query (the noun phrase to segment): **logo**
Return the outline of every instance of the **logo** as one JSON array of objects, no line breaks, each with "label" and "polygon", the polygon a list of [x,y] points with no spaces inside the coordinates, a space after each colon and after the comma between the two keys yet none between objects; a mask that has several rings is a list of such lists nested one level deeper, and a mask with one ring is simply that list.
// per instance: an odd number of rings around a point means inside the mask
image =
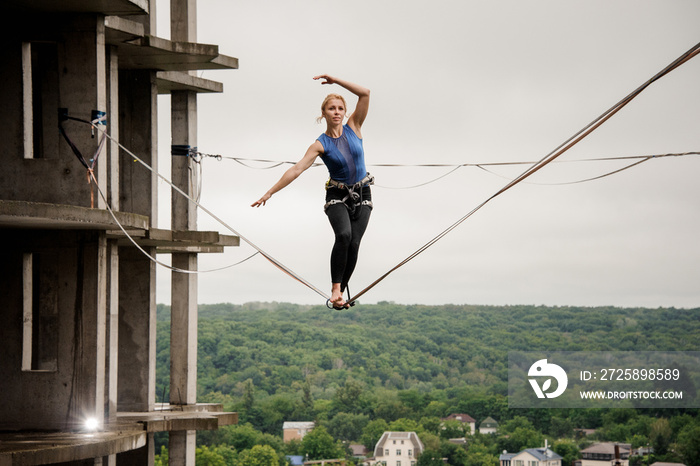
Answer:
[{"label": "logo", "polygon": [[[568,378],[565,371],[558,365],[547,362],[547,359],[542,359],[537,361],[529,368],[528,377],[547,377],[541,387],[536,379],[528,379],[538,398],[555,398],[561,395],[567,387],[568,382]],[[557,381],[556,391],[548,392],[552,384],[552,377]]]}]

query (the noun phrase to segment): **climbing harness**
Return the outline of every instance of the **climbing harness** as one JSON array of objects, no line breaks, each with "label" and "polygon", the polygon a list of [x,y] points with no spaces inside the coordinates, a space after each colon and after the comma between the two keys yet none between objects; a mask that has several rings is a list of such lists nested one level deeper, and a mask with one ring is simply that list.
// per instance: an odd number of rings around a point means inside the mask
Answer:
[{"label": "climbing harness", "polygon": [[361,206],[366,206],[373,207],[372,201],[363,199],[363,188],[374,184],[374,176],[369,173],[363,179],[353,185],[349,185],[332,179],[329,179],[326,183],[325,187],[327,191],[333,188],[346,191],[348,193],[341,199],[331,199],[326,202],[323,207],[325,212],[330,206],[342,203],[346,206],[351,215],[355,214],[357,208]]}]

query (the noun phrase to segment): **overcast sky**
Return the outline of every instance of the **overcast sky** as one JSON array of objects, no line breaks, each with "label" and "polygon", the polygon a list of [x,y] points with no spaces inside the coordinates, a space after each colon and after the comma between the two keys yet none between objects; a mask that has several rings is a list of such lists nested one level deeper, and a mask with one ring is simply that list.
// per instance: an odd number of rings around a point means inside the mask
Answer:
[{"label": "overcast sky", "polygon": [[[342,92],[354,109],[354,96],[336,86],[322,86],[311,77],[325,72],[371,88],[370,113],[363,127],[366,162],[378,181],[372,192],[375,206],[350,289],[356,293],[492,195],[528,166],[524,165],[490,167],[493,173],[466,166],[435,182],[414,189],[397,189],[430,181],[448,172],[450,168],[382,168],[371,164],[451,164],[537,161],[700,41],[700,3],[695,0],[460,1],[200,0],[198,4],[198,42],[218,44],[221,53],[240,59],[239,70],[198,72],[202,77],[224,83],[224,93],[198,96],[198,150],[228,157],[297,161],[326,126],[315,123],[322,99],[330,92]],[[700,307],[700,155],[654,159],[618,174],[586,183],[561,184],[601,175],[631,162],[574,162],[582,159],[700,151],[700,58],[693,59],[652,86],[594,133],[536,175],[500,196],[407,265],[396,271],[359,300],[368,303],[585,305]],[[330,294],[329,255],[334,237],[322,209],[326,167],[312,168],[258,210],[249,206],[274,184],[289,165],[264,170],[247,168],[232,160],[206,158],[202,164],[203,182],[201,203],[228,224],[324,292]],[[285,275],[259,255],[233,268],[199,275],[199,303],[266,301],[323,304],[324,299]],[[200,270],[210,270],[238,262],[255,251],[245,243],[220,255],[200,255]],[[160,96],[160,172],[169,177],[169,96]],[[170,303],[170,271],[158,268],[158,302]],[[169,228],[169,188],[162,182],[160,227]],[[167,3],[159,4],[158,36],[169,38]],[[201,211],[198,229],[231,233]]]}]

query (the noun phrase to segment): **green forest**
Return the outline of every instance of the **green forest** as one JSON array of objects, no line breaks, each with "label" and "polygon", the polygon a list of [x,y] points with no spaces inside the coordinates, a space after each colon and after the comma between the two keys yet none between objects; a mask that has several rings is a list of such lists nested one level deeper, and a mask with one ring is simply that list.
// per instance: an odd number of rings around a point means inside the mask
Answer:
[{"label": "green forest", "polygon": [[[348,444],[364,444],[371,452],[383,431],[417,431],[426,449],[417,466],[447,462],[453,465],[497,466],[501,451],[514,452],[547,444],[564,458],[563,466],[580,457],[580,450],[598,441],[613,441],[654,448],[652,456],[630,458],[630,465],[647,465],[656,461],[681,462],[689,466],[700,466],[700,418],[698,409],[512,409],[508,407],[508,351],[699,351],[700,309],[646,308],[443,305],[439,306],[410,305],[382,302],[372,305],[359,305],[340,312],[325,307],[278,303],[199,305],[198,401],[223,403],[225,410],[239,412],[239,424],[197,434],[197,465],[285,465],[285,455],[301,455],[313,460],[346,457],[352,462]],[[157,393],[167,401],[169,378],[169,306],[158,305]],[[465,434],[462,423],[439,420],[453,413],[467,413],[479,423],[490,416],[499,422],[497,434]],[[300,442],[282,443],[282,426],[284,421],[315,421],[317,427]],[[160,438],[157,464],[167,464],[167,436]],[[447,440],[464,436],[467,442],[461,446]],[[583,435],[578,429],[596,429],[593,434]]]}]

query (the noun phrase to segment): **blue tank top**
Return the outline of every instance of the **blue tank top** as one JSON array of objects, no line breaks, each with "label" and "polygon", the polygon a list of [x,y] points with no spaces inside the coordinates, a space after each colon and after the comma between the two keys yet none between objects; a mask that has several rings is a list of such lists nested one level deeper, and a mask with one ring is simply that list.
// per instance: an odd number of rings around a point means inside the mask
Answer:
[{"label": "blue tank top", "polygon": [[324,154],[320,157],[327,167],[331,178],[339,182],[351,185],[360,181],[367,176],[364,158],[363,142],[348,125],[343,125],[343,134],[338,138],[334,138],[330,137],[324,133],[317,138],[321,143],[324,149]]}]

